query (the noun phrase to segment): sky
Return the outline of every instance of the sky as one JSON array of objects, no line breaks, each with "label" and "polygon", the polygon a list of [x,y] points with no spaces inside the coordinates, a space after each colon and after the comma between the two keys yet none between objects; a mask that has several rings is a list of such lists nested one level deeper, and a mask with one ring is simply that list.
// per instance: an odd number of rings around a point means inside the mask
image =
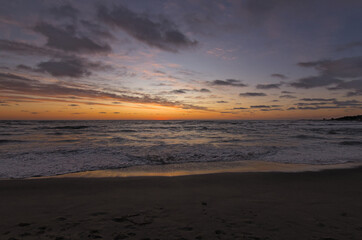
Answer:
[{"label": "sky", "polygon": [[52,120],[59,119],[141,119],[160,120],[183,119],[317,119],[362,114],[362,0],[223,0],[136,0],[132,1],[90,0],[84,1],[0,0],[0,119]]}]

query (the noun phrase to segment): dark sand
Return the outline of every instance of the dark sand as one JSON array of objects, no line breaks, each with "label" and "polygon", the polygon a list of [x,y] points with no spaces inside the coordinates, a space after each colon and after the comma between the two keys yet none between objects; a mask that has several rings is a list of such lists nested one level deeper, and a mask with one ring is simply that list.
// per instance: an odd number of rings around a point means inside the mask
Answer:
[{"label": "dark sand", "polygon": [[230,173],[173,177],[100,178],[64,178],[21,180],[8,180],[0,181],[0,239],[158,239],[315,239],[319,240],[344,239],[362,239],[362,168],[355,169],[333,170],[318,172],[290,173]]}]

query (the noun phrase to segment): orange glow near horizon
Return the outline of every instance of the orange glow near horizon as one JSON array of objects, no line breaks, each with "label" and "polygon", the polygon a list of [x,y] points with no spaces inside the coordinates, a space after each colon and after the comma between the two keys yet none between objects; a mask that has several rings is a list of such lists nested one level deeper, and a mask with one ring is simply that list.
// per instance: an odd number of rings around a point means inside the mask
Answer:
[{"label": "orange glow near horizon", "polygon": [[318,119],[336,117],[346,115],[356,115],[359,111],[351,111],[346,113],[344,109],[325,109],[317,111],[309,110],[300,111],[296,110],[290,111],[272,111],[268,112],[254,111],[241,111],[236,114],[226,113],[221,113],[217,111],[212,111],[192,109],[184,109],[180,107],[161,106],[156,104],[122,103],[118,105],[113,105],[108,102],[100,102],[96,104],[85,104],[78,101],[74,103],[61,101],[50,102],[49,100],[42,102],[28,102],[10,106],[0,106],[0,119],[3,120],[221,120],[226,119],[234,120],[238,119],[243,120],[249,120],[258,119],[262,120],[283,119]]}]

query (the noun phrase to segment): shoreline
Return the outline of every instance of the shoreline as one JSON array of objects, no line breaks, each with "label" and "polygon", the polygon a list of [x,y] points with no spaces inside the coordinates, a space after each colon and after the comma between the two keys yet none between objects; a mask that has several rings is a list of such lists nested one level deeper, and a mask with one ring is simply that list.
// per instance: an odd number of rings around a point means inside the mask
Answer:
[{"label": "shoreline", "polygon": [[63,178],[97,178],[118,177],[122,178],[127,177],[171,177],[197,175],[231,173],[266,172],[283,172],[287,173],[300,172],[311,172],[328,170],[333,169],[342,169],[357,168],[362,166],[362,163],[351,163],[329,164],[314,164],[316,165],[307,164],[281,163],[262,161],[249,160],[245,161],[221,162],[195,162],[176,164],[154,165],[147,165],[133,166],[124,168],[86,171],[62,174],[51,176],[45,176],[26,178],[23,179]]},{"label": "shoreline", "polygon": [[118,178],[141,177],[173,177],[199,175],[219,174],[228,173],[263,173],[274,172],[279,173],[316,172],[337,169],[349,169],[362,167],[362,163],[353,162],[333,164],[310,164],[284,163],[256,160],[245,160],[241,161],[217,162],[193,162],[157,165],[143,165],[120,168],[82,171],[46,176],[39,176],[20,178],[0,178],[0,181],[19,180],[47,179],[50,178]]},{"label": "shoreline", "polygon": [[125,239],[273,239],[283,240],[296,239],[362,239],[362,187],[362,167],[348,169],[336,169],[317,172],[257,172],[192,175],[173,177],[75,178],[48,178],[28,180],[16,180],[0,181],[0,226],[0,239],[110,239],[114,240]]}]

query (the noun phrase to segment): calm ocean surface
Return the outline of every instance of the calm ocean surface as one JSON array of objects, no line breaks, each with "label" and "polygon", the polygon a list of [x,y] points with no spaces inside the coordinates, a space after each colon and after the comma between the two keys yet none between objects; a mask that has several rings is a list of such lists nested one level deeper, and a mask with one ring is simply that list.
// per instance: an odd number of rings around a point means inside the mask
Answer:
[{"label": "calm ocean surface", "polygon": [[90,170],[120,168],[138,165],[159,165],[172,163],[258,160],[287,163],[330,164],[353,162],[362,162],[362,122],[316,121],[0,121],[0,178],[21,178],[35,176],[48,176],[66,173]]}]

